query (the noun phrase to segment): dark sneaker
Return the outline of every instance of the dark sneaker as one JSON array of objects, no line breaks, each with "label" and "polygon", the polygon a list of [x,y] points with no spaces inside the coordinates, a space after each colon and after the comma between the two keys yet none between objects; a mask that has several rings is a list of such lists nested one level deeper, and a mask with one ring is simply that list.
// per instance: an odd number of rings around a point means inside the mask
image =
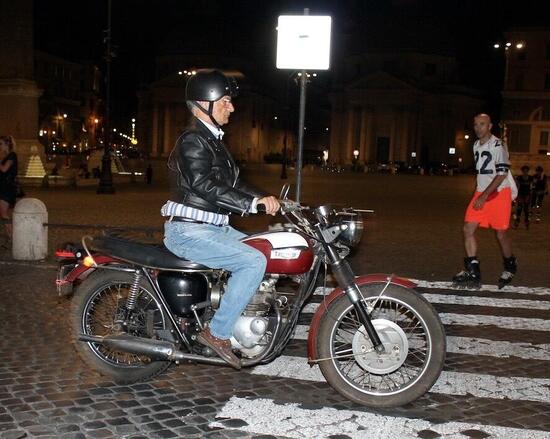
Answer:
[{"label": "dark sneaker", "polygon": [[230,340],[224,340],[216,337],[211,334],[209,328],[206,328],[199,333],[197,337],[197,341],[206,346],[210,348],[229,364],[237,370],[241,369],[241,363],[237,356],[233,353]]}]

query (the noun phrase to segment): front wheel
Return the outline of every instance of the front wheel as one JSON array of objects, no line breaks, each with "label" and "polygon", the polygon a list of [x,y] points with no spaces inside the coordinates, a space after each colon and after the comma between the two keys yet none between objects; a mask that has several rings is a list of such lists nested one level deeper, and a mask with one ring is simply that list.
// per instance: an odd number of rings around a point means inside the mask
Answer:
[{"label": "front wheel", "polygon": [[394,407],[404,405],[420,397],[430,389],[440,375],[445,360],[446,342],[444,329],[437,313],[431,304],[413,290],[395,285],[389,285],[382,296],[378,297],[386,283],[364,285],[359,288],[367,302],[374,306],[370,316],[385,349],[381,355],[376,352],[352,304],[345,295],[332,302],[321,319],[317,342],[320,369],[328,383],[346,398],[370,407]]}]

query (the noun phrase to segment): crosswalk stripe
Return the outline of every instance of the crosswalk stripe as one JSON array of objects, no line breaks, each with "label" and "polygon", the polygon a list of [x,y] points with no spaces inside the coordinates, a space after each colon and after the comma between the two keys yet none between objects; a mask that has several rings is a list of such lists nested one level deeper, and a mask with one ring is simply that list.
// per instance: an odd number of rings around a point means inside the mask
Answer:
[{"label": "crosswalk stripe", "polygon": [[[515,377],[506,377],[468,373],[443,371],[430,392],[457,395],[471,395],[482,398],[507,399],[516,399],[543,402],[550,402],[550,379]],[[326,382],[318,366],[310,367],[304,358],[289,356],[281,356],[269,364],[258,366],[252,369],[251,373],[257,375],[271,376],[319,382]]]},{"label": "crosswalk stripe", "polygon": [[[542,295],[550,295],[550,288],[546,287],[537,287],[515,286],[508,285],[501,289],[496,285],[483,284],[480,290],[467,290],[470,291],[487,291],[501,293],[509,292],[521,294]],[[451,282],[443,282],[438,281],[434,282],[428,281],[411,279],[412,282],[416,283],[418,287],[426,288],[455,290],[462,291],[467,291],[459,288],[453,287]]]},{"label": "crosswalk stripe", "polygon": [[[497,285],[483,284],[479,290],[468,290],[461,288],[453,287],[452,282],[438,281],[429,281],[413,279],[409,279],[420,288],[453,290],[464,292],[495,292],[500,294],[505,293],[512,293],[534,295],[546,295],[550,296],[550,287],[532,287],[508,285],[501,289],[499,289]],[[327,287],[328,292],[334,288],[335,280],[331,277],[328,283],[332,287]],[[318,287],[315,292],[315,294],[323,294],[322,289],[324,287]]]},{"label": "crosswalk stripe", "polygon": [[[439,313],[439,317],[444,325],[459,325],[476,327],[489,325],[505,329],[511,329],[539,331],[550,331],[550,320],[534,318],[527,318],[499,316],[468,314],[444,313]],[[302,317],[306,318],[312,314],[304,313]]]},{"label": "crosswalk stripe", "polygon": [[[526,359],[545,360],[550,360],[550,344],[533,344],[525,342],[513,343],[513,342],[493,340],[471,337],[463,337],[447,336],[447,352],[474,355],[481,355],[502,358],[517,357]],[[309,327],[305,325],[298,325],[295,333],[293,339],[300,340],[307,340],[309,331]]]},{"label": "crosswalk stripe", "polygon": [[[515,299],[490,298],[454,295],[426,294],[421,294],[425,299],[432,303],[443,304],[447,304],[468,305],[490,307],[520,309],[550,310],[550,301]],[[304,308],[302,312],[310,313],[314,313],[320,305],[319,303],[309,303]]]},{"label": "crosswalk stripe", "polygon": [[[326,407],[318,409],[309,409],[301,408],[299,403],[276,404],[272,399],[251,399],[232,397],[216,417],[221,418],[238,419],[248,424],[238,428],[239,430],[255,434],[266,434],[294,438],[312,438],[347,437],[354,439],[363,439],[367,437],[391,439],[402,439],[424,437],[443,437],[447,439],[463,439],[467,437],[489,437],[515,439],[544,439],[549,437],[549,432],[460,422],[435,423],[426,420],[383,415],[357,410],[342,410]],[[223,420],[210,423],[211,427],[225,427]]]}]

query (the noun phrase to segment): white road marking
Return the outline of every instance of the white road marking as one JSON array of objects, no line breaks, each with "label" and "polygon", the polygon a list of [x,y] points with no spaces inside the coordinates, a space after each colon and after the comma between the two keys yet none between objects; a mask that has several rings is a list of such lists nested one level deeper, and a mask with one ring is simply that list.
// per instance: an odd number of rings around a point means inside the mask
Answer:
[{"label": "white road marking", "polygon": [[[504,308],[546,310],[550,310],[550,301],[531,300],[519,299],[510,299],[494,298],[451,295],[429,294],[421,294],[425,299],[432,303],[447,304],[468,305],[490,307]],[[314,313],[322,302],[320,303],[308,303],[301,312],[310,313]]]},{"label": "white road marking", "polygon": [[[501,358],[517,357],[527,359],[550,360],[550,344],[533,344],[525,342],[516,343],[505,341],[499,341],[470,337],[461,337],[447,336],[447,352],[489,356]],[[295,334],[293,338],[299,340],[307,340],[309,331],[309,327],[305,325],[298,325]]]},{"label": "white road marking", "polygon": [[527,359],[550,360],[550,344],[513,343],[506,341],[497,341],[477,338],[457,337],[447,336],[447,352],[458,353],[462,353],[472,355],[482,355],[502,358],[517,357]]},{"label": "white road marking", "polygon": [[[550,331],[550,320],[533,318],[508,317],[502,316],[481,315],[469,314],[443,313],[438,313],[443,324],[450,325],[475,326],[473,327],[492,325],[504,329],[514,329],[538,331]],[[297,325],[297,332],[302,333],[305,331]]]},{"label": "white road marking", "polygon": [[[497,285],[483,284],[480,290],[500,293],[507,292],[523,294],[546,295],[550,295],[550,287],[535,287],[517,286],[509,285],[504,287],[503,289],[499,289]],[[440,281],[434,282],[421,280],[409,279],[413,282],[417,284],[417,286],[425,288],[442,289],[449,289],[463,291],[466,291],[462,289],[453,287],[451,282],[446,282]],[[472,291],[478,291],[477,289]]]},{"label": "white road marking", "polygon": [[[504,377],[489,375],[444,371],[429,392],[458,395],[471,395],[482,398],[526,400],[548,403],[550,399],[550,379],[515,377]],[[253,368],[251,373],[257,375],[272,376],[319,382],[326,382],[318,366],[310,367],[305,358],[289,356],[281,356],[271,363]]]},{"label": "white road marking", "polygon": [[[549,432],[460,422],[433,423],[426,420],[387,416],[362,411],[340,410],[326,407],[315,410],[300,408],[300,404],[292,403],[281,405],[270,399],[249,399],[232,397],[217,416],[219,418],[229,418],[243,420],[248,424],[237,429],[256,434],[265,434],[295,438],[327,438],[332,435],[346,435],[353,439],[363,439],[367,437],[393,439],[418,438],[421,431],[430,430],[447,439],[463,439],[471,436],[471,430],[478,430],[481,437],[516,439],[548,439]],[[209,426],[226,428],[222,421],[215,421]],[[483,433],[491,435],[486,437]]]}]

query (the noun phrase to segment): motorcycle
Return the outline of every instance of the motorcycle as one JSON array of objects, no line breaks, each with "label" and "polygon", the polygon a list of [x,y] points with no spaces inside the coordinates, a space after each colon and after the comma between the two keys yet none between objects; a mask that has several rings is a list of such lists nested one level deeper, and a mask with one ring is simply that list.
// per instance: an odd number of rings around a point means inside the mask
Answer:
[{"label": "motorcycle", "polygon": [[[359,241],[363,230],[362,211],[354,209],[336,210],[327,205],[309,208],[287,199],[287,189],[281,196],[281,213],[288,222],[284,228],[248,236],[242,241],[263,253],[267,260],[266,274],[257,291],[235,325],[231,342],[244,368],[271,362],[280,355],[295,333],[300,313],[326,275],[329,266],[338,284],[321,302],[312,318],[307,341],[308,361],[311,366],[318,365],[327,382],[337,391],[348,399],[370,407],[392,407],[405,405],[425,394],[439,377],[445,360],[446,342],[444,329],[436,311],[415,289],[415,283],[397,276],[376,274],[355,276],[346,258]],[[73,294],[71,316],[77,351],[85,362],[118,383],[128,384],[153,378],[166,370],[170,365],[190,362],[224,366],[228,365],[211,350],[196,341],[197,334],[206,326],[219,306],[230,273],[178,258],[162,246],[137,242],[110,235],[97,237],[83,237],[81,249],[67,248],[57,253],[61,260],[57,281],[59,294]]]}]

